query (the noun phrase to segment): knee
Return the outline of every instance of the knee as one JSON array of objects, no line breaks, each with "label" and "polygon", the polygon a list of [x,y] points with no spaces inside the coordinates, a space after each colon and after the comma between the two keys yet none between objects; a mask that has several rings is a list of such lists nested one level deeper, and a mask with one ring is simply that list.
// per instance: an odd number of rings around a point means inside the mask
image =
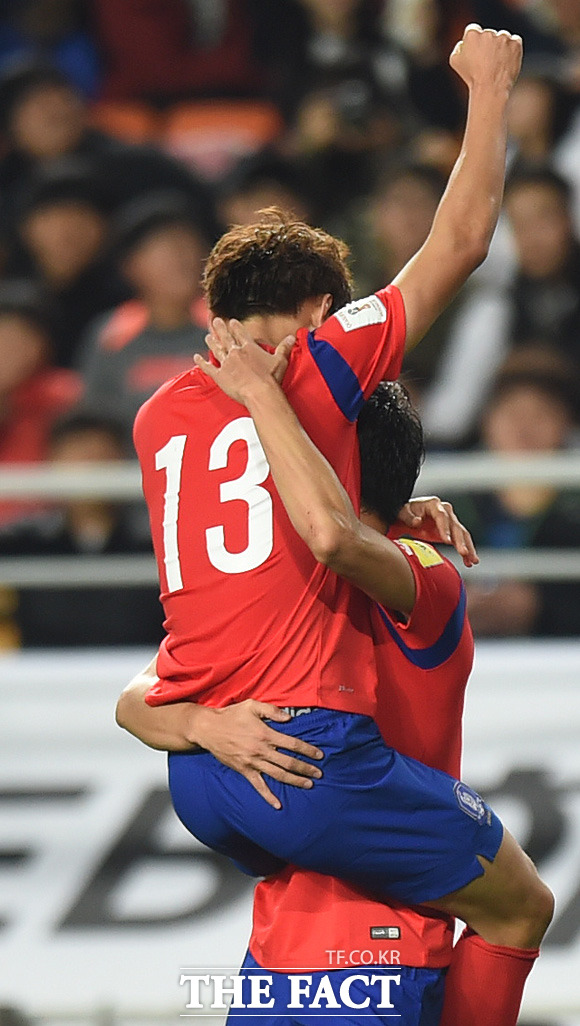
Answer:
[{"label": "knee", "polygon": [[[487,932],[494,935],[483,938],[497,944],[527,949],[533,949],[539,947],[552,919],[554,911],[554,897],[551,891],[539,876],[535,867],[529,858],[521,851],[518,873],[516,865],[513,866],[513,874],[509,882],[504,881],[504,886],[494,893],[493,912],[488,905],[483,917]],[[491,919],[487,918],[491,910]]]},{"label": "knee", "polygon": [[552,919],[554,907],[554,898],[549,888],[538,875],[531,885],[527,887],[525,894],[520,895],[519,909],[510,917],[511,921],[506,926],[513,939],[503,942],[519,948],[537,948],[541,943]]},{"label": "knee", "polygon": [[537,932],[541,932],[541,939],[545,934],[553,918],[555,903],[554,895],[548,886],[538,877],[533,897],[534,912],[533,917]]}]

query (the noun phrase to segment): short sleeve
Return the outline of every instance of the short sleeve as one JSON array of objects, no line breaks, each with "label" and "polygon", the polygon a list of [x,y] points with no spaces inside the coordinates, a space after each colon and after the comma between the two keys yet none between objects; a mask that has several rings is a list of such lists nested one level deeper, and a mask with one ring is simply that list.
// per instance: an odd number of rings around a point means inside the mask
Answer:
[{"label": "short sleeve", "polygon": [[363,403],[373,392],[381,380],[396,380],[400,372],[404,351],[406,326],[402,295],[396,286],[391,285],[370,296],[348,304],[331,317],[317,330],[309,334],[308,341],[310,352],[338,407],[349,421],[355,421]]},{"label": "short sleeve", "polygon": [[395,542],[406,557],[413,572],[416,584],[416,597],[414,609],[406,624],[395,622],[387,611],[381,609],[381,616],[393,639],[413,665],[425,670],[437,668],[455,652],[463,636],[466,623],[466,598],[464,586],[459,575],[451,563],[442,557],[431,545],[413,539],[403,538]]}]

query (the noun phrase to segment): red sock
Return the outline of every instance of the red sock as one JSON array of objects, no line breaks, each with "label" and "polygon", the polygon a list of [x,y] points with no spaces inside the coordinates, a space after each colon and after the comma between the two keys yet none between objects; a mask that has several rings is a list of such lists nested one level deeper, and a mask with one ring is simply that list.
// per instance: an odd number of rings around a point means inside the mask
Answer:
[{"label": "red sock", "polygon": [[443,1010],[439,1026],[516,1026],[519,1011],[526,979],[539,953],[539,949],[523,949],[489,944],[471,930],[466,930],[455,947],[446,979]]}]

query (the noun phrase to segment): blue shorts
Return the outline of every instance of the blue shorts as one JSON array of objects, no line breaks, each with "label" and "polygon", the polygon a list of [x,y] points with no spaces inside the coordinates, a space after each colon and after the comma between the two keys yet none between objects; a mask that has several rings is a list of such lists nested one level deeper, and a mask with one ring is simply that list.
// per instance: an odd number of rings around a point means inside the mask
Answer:
[{"label": "blue shorts", "polygon": [[[297,975],[261,969],[248,952],[242,969],[253,970],[272,979],[272,983],[267,993],[268,1000],[275,999],[272,1007],[254,1011],[250,1009],[231,1011],[227,1018],[226,1026],[309,1026],[333,1023],[349,1026],[437,1026],[441,1015],[446,969],[373,966],[363,966],[346,969],[330,969],[326,972],[305,970],[299,975],[307,977],[299,1000],[303,1008],[288,1008],[291,991],[289,977]],[[381,985],[374,977],[395,977]],[[351,1004],[344,1004],[341,998],[341,986]]]},{"label": "blue shorts", "polygon": [[380,897],[392,897],[406,904],[423,904],[457,890],[484,873],[477,854],[493,862],[501,843],[504,827],[475,791],[448,775],[403,756],[386,746],[372,718],[317,708],[285,724],[283,730],[323,749],[322,778],[307,790],[268,779],[269,786],[282,802],[282,810],[272,809],[241,774],[225,766],[207,752],[169,754],[169,784],[175,811],[188,830],[207,846],[232,858],[241,868],[254,875],[269,875],[287,863],[344,879]]}]

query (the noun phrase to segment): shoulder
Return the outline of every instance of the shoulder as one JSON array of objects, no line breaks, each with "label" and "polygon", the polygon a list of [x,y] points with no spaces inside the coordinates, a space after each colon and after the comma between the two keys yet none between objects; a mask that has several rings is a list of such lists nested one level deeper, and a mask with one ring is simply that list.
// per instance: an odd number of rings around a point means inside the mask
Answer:
[{"label": "shoulder", "polygon": [[[394,542],[404,553],[412,567],[421,592],[429,593],[443,601],[448,598],[452,601],[457,598],[462,586],[461,577],[452,562],[447,558],[434,546],[424,541],[408,537],[400,537]],[[418,600],[420,594],[418,589]]]},{"label": "shoulder", "polygon": [[172,425],[174,415],[182,420],[184,424],[192,420],[194,407],[192,402],[211,394],[223,394],[197,367],[193,367],[164,382],[140,408],[135,419],[134,430],[134,439],[136,446],[149,435],[155,432],[158,426],[163,426],[165,430]]},{"label": "shoulder", "polygon": [[389,320],[404,318],[404,310],[401,292],[396,286],[391,284],[375,293],[353,301],[343,307],[326,320],[320,329],[314,333],[316,338],[323,338],[338,331],[345,333],[354,332],[380,324],[384,324]]},{"label": "shoulder", "polygon": [[461,577],[452,563],[433,546],[425,542],[410,538],[400,538],[394,541],[406,557],[414,574],[416,585],[416,598],[413,611],[404,629],[409,634],[417,634],[423,641],[437,638],[448,622],[451,616],[455,614],[463,623],[465,612],[465,592]]}]

